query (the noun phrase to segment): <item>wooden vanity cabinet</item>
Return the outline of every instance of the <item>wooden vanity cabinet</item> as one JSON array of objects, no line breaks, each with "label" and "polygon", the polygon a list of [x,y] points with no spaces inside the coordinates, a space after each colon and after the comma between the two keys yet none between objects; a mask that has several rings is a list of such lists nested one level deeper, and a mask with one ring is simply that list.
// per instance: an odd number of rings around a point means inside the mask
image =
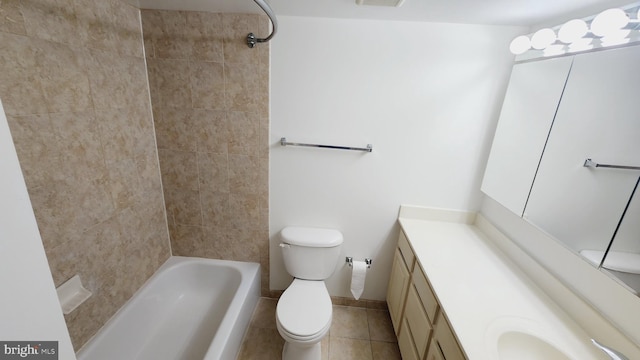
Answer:
[{"label": "wooden vanity cabinet", "polygon": [[462,360],[466,359],[444,314],[430,285],[427,277],[419,264],[404,233],[401,231],[394,259],[387,297],[388,305],[392,322],[398,338],[398,343],[403,360]]}]

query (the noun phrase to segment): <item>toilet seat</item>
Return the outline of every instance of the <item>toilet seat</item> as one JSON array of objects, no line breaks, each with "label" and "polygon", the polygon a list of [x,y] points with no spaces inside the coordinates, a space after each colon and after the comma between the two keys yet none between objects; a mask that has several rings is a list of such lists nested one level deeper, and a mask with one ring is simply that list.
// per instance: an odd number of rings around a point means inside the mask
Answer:
[{"label": "toilet seat", "polygon": [[283,338],[287,343],[297,343],[301,345],[319,343],[329,331],[331,324],[330,320],[323,329],[319,332],[313,335],[307,336],[306,337],[289,334],[286,330],[283,329],[279,321],[276,322],[278,331]]},{"label": "toilet seat", "polygon": [[330,297],[323,281],[318,281],[295,279],[292,283],[284,292],[277,303],[276,314],[277,325],[282,335],[287,337],[296,342],[312,342],[323,337],[330,328],[332,316],[332,305]]}]

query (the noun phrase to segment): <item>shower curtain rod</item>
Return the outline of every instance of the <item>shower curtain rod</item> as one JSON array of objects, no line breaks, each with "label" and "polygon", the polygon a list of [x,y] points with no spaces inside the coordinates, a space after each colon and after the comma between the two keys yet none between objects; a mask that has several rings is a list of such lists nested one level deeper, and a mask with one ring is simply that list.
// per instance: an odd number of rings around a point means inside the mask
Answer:
[{"label": "shower curtain rod", "polygon": [[277,20],[273,11],[269,5],[263,0],[254,0],[255,3],[259,5],[269,18],[273,26],[271,34],[265,38],[257,38],[253,33],[249,33],[246,38],[247,44],[250,48],[254,48],[257,43],[267,42],[273,38],[276,33],[277,29]]}]

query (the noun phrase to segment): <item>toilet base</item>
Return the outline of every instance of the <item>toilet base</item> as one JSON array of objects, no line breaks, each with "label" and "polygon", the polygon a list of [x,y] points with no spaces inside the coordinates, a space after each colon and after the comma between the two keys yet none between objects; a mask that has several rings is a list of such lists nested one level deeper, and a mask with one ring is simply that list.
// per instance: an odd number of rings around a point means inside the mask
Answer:
[{"label": "toilet base", "polygon": [[312,345],[306,345],[292,344],[286,341],[283,349],[282,356],[282,360],[321,360],[321,343],[320,341]]}]

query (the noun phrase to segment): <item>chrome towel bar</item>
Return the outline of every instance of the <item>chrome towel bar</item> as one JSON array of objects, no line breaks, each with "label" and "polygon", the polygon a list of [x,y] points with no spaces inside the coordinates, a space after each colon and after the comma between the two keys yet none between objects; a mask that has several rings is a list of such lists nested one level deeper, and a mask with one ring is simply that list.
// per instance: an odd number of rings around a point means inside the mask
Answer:
[{"label": "chrome towel bar", "polygon": [[598,163],[593,161],[593,160],[589,158],[587,159],[586,159],[583,165],[584,167],[603,168],[612,168],[616,169],[633,170],[640,170],[640,166],[624,166],[620,165],[600,164]]},{"label": "chrome towel bar", "polygon": [[326,148],[330,149],[351,150],[368,152],[372,152],[372,144],[367,144],[366,148],[355,147],[339,146],[329,145],[313,144],[301,143],[287,142],[286,138],[282,137],[280,140],[280,144],[283,146],[300,146],[305,147]]}]

